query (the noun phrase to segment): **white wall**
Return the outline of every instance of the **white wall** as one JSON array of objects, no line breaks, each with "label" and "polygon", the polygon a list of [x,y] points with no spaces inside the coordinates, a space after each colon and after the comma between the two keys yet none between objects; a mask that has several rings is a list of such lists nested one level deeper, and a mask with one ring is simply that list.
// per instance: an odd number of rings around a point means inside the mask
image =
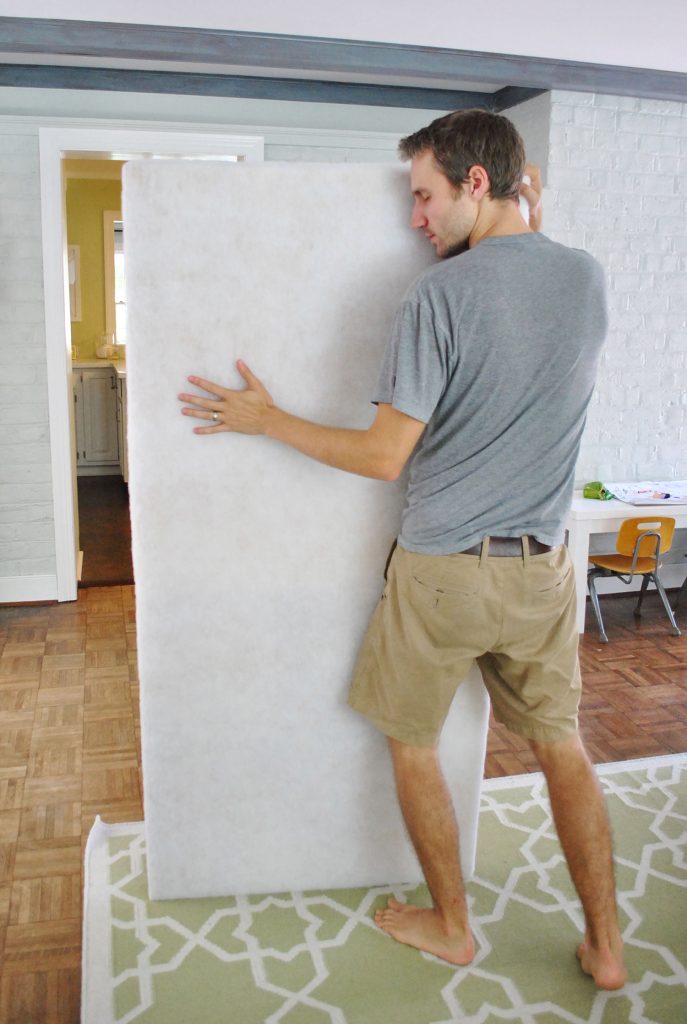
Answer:
[{"label": "white wall", "polygon": [[96,6],[89,0],[63,0],[57,11],[53,0],[3,0],[0,4],[0,15],[171,25],[375,41],[543,57],[679,71],[687,71],[687,57],[684,43],[687,36],[687,6],[683,0],[657,0],[648,7],[644,0],[552,0],[541,10],[514,5],[511,0],[493,0],[488,5],[458,6],[454,0],[435,0],[427,11],[418,7],[416,0],[349,0],[346,4],[324,3],[319,0],[253,0],[250,4],[212,0],[196,0],[191,6],[183,0],[102,0]]},{"label": "white wall", "polygon": [[[547,186],[544,195],[547,233],[562,242],[587,249],[606,267],[609,299],[609,331],[576,472],[579,485],[589,480],[687,479],[687,153],[687,104],[557,91],[551,95],[551,124]],[[664,558],[663,580],[669,586],[680,586],[685,574],[686,531],[680,531],[671,551]],[[613,551],[614,535],[592,537],[591,551]],[[601,580],[598,592],[626,592],[623,583]]]},{"label": "white wall", "polygon": [[272,129],[324,131],[328,129],[355,132],[378,132],[404,134],[422,126],[445,111],[374,106],[225,98],[185,95],[171,95],[81,90],[56,90],[0,87],[0,116],[10,116],[38,118],[45,124],[49,118],[79,118],[176,123],[199,129],[199,125],[238,127],[253,131],[256,127],[267,132]]},{"label": "white wall", "polygon": [[[54,539],[44,322],[40,203],[37,132],[23,127],[0,129],[0,577],[33,578],[41,593],[54,573]],[[34,591],[26,591],[14,588],[15,600],[32,599]],[[0,585],[0,601],[4,599]]]},{"label": "white wall", "polygon": [[607,270],[610,324],[597,387],[590,410],[577,472],[579,480],[687,479],[687,120],[687,104],[560,92],[552,93],[545,230],[557,240],[589,250]]},{"label": "white wall", "polygon": [[223,99],[37,90],[0,89],[0,602],[55,599],[55,551],[43,296],[38,131],[42,125],[61,123],[76,127],[147,123],[188,130],[265,135],[265,159],[356,162],[396,160],[397,137],[419,127],[442,112]]}]

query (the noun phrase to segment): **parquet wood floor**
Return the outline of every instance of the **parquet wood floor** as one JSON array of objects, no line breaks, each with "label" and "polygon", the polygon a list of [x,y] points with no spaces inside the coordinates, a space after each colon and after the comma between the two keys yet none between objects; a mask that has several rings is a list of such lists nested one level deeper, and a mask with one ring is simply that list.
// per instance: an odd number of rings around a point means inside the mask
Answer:
[{"label": "parquet wood floor", "polygon": [[107,820],[139,820],[143,817],[133,587],[81,589],[75,604],[0,609],[0,953],[3,959],[0,986],[0,1020],[5,1024],[70,1024],[79,1020],[83,862],[83,847],[97,813]]},{"label": "parquet wood floor", "polygon": [[[66,605],[0,608],[0,956],[0,1020],[5,1024],[75,1024],[79,1022],[83,847],[97,813],[107,821],[139,820],[143,817],[134,599],[133,586],[80,589],[77,602]],[[605,597],[602,604],[611,643],[600,645],[592,625],[581,643],[584,694],[581,722],[592,758],[599,762],[687,750],[687,610],[678,617],[686,636],[671,637],[664,616],[652,597],[639,624],[632,617],[632,600]],[[492,776],[519,773],[537,768],[526,744],[496,726],[490,734],[486,774]]]}]

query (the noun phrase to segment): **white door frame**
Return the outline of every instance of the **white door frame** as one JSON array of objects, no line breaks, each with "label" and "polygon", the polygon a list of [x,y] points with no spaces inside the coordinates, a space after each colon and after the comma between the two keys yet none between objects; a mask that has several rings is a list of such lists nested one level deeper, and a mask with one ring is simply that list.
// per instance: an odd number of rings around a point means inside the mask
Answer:
[{"label": "white door frame", "polygon": [[39,128],[42,235],[46,344],[56,566],[56,597],[58,601],[73,601],[77,598],[76,485],[76,468],[73,442],[73,404],[71,400],[71,349],[68,292],[66,217],[62,173],[62,160],[70,157],[126,160],[143,157],[209,158],[235,156],[245,160],[262,161],[264,154],[264,139],[260,136],[167,131],[162,126],[153,130],[149,128],[103,129],[57,127]]}]

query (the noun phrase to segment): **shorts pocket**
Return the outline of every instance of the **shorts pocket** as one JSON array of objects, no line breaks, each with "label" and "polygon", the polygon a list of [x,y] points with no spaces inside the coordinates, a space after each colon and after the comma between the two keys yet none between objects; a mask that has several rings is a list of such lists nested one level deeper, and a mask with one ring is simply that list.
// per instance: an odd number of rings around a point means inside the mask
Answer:
[{"label": "shorts pocket", "polygon": [[546,581],[541,581],[540,585],[533,587],[530,591],[530,595],[533,600],[543,603],[555,603],[561,600],[567,595],[569,590],[573,585],[573,569],[571,564],[566,564],[556,577],[550,578]]},{"label": "shorts pocket", "polygon": [[477,597],[477,588],[469,583],[461,584],[457,582],[448,583],[442,580],[437,580],[413,574],[411,578],[411,584],[413,596],[427,607],[436,608],[441,606],[452,607],[456,605],[468,605]]}]

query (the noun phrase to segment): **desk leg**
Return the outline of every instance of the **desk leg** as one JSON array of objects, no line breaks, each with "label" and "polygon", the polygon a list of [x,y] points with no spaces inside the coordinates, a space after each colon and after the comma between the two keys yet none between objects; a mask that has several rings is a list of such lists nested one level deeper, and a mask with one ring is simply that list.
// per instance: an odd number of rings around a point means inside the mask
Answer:
[{"label": "desk leg", "polygon": [[579,633],[583,633],[585,626],[585,616],[587,589],[587,575],[590,532],[587,525],[578,521],[574,521],[569,524],[568,535],[568,547],[575,574],[577,606],[577,627]]}]

